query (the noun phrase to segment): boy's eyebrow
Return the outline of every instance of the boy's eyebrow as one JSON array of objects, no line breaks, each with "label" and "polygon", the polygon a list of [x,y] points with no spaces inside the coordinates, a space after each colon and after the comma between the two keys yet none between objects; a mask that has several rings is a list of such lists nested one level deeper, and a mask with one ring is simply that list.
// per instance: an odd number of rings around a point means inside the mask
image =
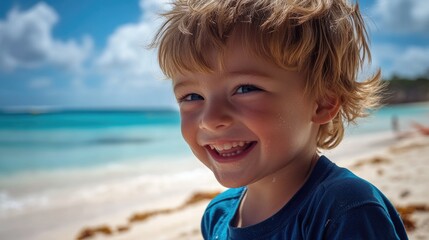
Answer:
[{"label": "boy's eyebrow", "polygon": [[255,69],[246,68],[244,69],[240,69],[227,71],[227,73],[226,74],[230,76],[249,75],[265,77],[269,77],[270,75],[267,73],[266,72]]},{"label": "boy's eyebrow", "polygon": [[193,85],[193,83],[189,81],[181,81],[177,83],[174,83],[173,86],[173,92],[177,92],[175,91],[179,88],[185,87],[189,85]]},{"label": "boy's eyebrow", "polygon": [[[225,75],[228,76],[232,77],[237,76],[258,76],[267,78],[270,77],[270,74],[266,72],[255,69],[246,68],[242,68],[244,69],[230,70],[225,72]],[[192,81],[186,80],[180,80],[176,83],[173,83],[173,92],[175,92],[178,90],[177,89],[196,84]]]}]

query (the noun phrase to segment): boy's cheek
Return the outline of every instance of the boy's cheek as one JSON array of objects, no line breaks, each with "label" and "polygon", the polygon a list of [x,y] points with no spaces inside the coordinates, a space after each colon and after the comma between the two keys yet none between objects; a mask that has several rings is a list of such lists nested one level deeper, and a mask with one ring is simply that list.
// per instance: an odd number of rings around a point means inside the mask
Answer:
[{"label": "boy's cheek", "polygon": [[198,123],[192,121],[188,121],[188,119],[184,118],[182,118],[181,121],[181,130],[182,136],[187,143],[191,148],[195,147],[196,144],[197,146],[196,133],[196,128],[198,127]]}]

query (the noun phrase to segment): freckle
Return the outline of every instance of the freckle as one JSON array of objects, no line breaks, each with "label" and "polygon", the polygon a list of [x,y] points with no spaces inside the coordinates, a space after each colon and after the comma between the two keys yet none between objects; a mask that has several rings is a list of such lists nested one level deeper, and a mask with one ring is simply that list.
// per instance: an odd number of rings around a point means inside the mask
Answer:
[{"label": "freckle", "polygon": [[289,129],[291,128],[290,124],[288,124],[287,120],[280,115],[278,117],[278,128],[281,129]]},{"label": "freckle", "polygon": [[279,113],[278,117],[280,125],[286,125],[287,122]]}]

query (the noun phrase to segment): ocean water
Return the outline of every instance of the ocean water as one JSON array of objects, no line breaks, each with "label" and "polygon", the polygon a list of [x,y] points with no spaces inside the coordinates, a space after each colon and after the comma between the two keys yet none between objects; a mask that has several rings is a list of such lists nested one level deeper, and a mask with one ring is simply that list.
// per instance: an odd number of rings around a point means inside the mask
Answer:
[{"label": "ocean water", "polygon": [[398,131],[408,131],[413,130],[413,124],[416,123],[424,125],[429,127],[429,103],[425,102],[425,103],[406,104],[400,105],[386,106],[372,113],[369,117],[358,120],[356,125],[350,125],[346,130],[346,135],[357,135],[364,134],[381,132],[392,131],[393,127],[392,124],[394,118],[396,118],[398,123]]},{"label": "ocean water", "polygon": [[67,169],[102,166],[112,164],[124,164],[139,161],[148,161],[155,159],[171,159],[176,156],[188,155],[189,151],[181,138],[179,113],[171,111],[67,111],[65,112],[55,112],[40,114],[0,114],[0,175],[12,174],[29,171]]},{"label": "ocean water", "polygon": [[[181,136],[179,112],[173,111],[60,111],[39,114],[23,113],[0,113],[0,176],[4,175],[30,171],[64,169],[71,169],[133,163],[145,161],[158,161],[162,159],[173,162],[175,158],[185,157],[191,154]],[[429,125],[429,104],[415,104],[415,105],[389,106],[374,112],[372,116],[366,119],[360,120],[358,125],[350,125],[346,133],[352,135],[388,131],[392,128],[392,118],[396,117],[399,121],[399,127],[404,130],[409,129],[413,121]]]},{"label": "ocean water", "polygon": [[[181,136],[179,112],[174,111],[56,111],[40,113],[18,113],[4,112],[0,113],[0,219],[28,212],[54,208],[59,209],[66,206],[82,206],[90,202],[95,204],[118,201],[123,202],[139,193],[146,199],[155,199],[167,189],[174,190],[175,186],[170,183],[185,184],[196,183],[195,178],[202,184],[207,173],[193,156]],[[346,132],[346,137],[381,132],[392,131],[392,119],[397,117],[400,130],[410,130],[413,121],[429,126],[429,103],[385,107],[373,113],[371,117],[359,121],[357,126],[349,126]]]},{"label": "ocean water", "polygon": [[[85,211],[89,212],[104,203],[115,204],[124,203],[140,196],[139,203],[154,199],[165,191],[175,190],[168,182],[184,183],[187,179],[203,174],[194,167],[198,162],[193,159],[190,151],[181,137],[179,112],[173,111],[104,111],[59,111],[31,113],[0,113],[0,225],[9,224],[10,218],[31,212],[39,212],[57,210],[72,207],[83,208],[90,205]],[[8,234],[8,228],[0,227],[0,237]]]}]

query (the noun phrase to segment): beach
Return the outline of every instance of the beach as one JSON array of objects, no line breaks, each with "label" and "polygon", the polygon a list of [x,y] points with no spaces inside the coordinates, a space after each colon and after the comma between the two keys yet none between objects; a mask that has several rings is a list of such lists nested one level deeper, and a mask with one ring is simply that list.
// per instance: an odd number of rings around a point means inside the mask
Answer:
[{"label": "beach", "polygon": [[[2,239],[32,239],[36,240],[63,239],[109,239],[113,240],[124,239],[132,240],[143,239],[201,239],[199,227],[201,216],[210,199],[218,192],[224,190],[215,180],[211,173],[202,166],[197,163],[191,167],[184,168],[175,173],[160,174],[158,178],[166,178],[158,183],[158,189],[139,191],[142,187],[136,178],[134,183],[128,180],[111,182],[105,189],[93,189],[101,198],[89,200],[85,205],[74,204],[70,199],[65,199],[69,204],[26,212],[0,219]],[[348,137],[338,148],[323,153],[334,161],[337,165],[349,168],[356,174],[377,186],[399,209],[406,222],[410,239],[429,239],[429,191],[427,183],[429,182],[429,138],[415,132],[401,138],[390,132]]]},{"label": "beach", "polygon": [[[181,138],[177,114],[145,113],[126,114],[127,121],[123,120],[123,113],[97,115],[85,113],[80,127],[63,125],[51,130],[52,119],[64,118],[68,114],[45,116],[47,125],[40,127],[40,117],[37,127],[30,129],[22,129],[12,125],[0,131],[0,154],[16,161],[1,160],[2,167],[0,174],[0,239],[27,240],[48,240],[103,239],[108,240],[167,239],[201,239],[200,222],[204,210],[211,198],[225,189],[217,183],[213,175],[191,153]],[[394,111],[390,109],[361,125],[358,133],[346,135],[342,143],[336,149],[321,152],[338,165],[348,168],[377,187],[391,200],[403,217],[410,239],[429,239],[429,164],[429,137],[422,134],[405,122],[407,118],[424,123],[428,112],[418,105],[413,116],[409,107]],[[390,130],[390,112],[407,114],[405,118],[400,115],[401,129],[397,132]],[[96,123],[101,118],[104,124],[110,123],[105,129],[86,125]],[[138,126],[128,126],[130,119],[137,122]],[[152,122],[146,126],[140,126],[147,118]],[[13,124],[19,123],[21,115],[18,119],[7,120]],[[33,160],[33,165],[29,165],[28,159]],[[167,123],[159,125],[160,119]],[[165,151],[166,145],[172,151]]]}]

